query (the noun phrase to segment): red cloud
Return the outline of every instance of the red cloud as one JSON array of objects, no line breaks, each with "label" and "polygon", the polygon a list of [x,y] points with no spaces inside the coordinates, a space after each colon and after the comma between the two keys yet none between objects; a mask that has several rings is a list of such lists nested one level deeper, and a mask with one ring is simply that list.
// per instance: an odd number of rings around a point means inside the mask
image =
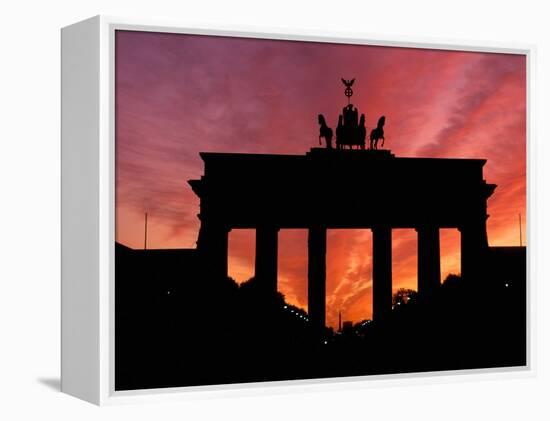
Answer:
[{"label": "red cloud", "polygon": [[[116,239],[134,248],[143,246],[143,213],[149,212],[149,247],[194,247],[198,231],[198,201],[186,181],[201,176],[203,169],[199,151],[216,151],[264,153],[304,153],[317,143],[317,113],[324,113],[329,125],[334,126],[345,99],[340,77],[355,78],[353,102],[367,117],[367,128],[372,128],[381,114],[386,115],[386,144],[397,156],[466,157],[486,158],[485,179],[499,185],[489,203],[489,239],[491,244],[518,244],[518,212],[525,216],[525,142],[526,66],[524,57],[515,55],[347,45],[119,31],[116,37]],[[369,231],[353,230],[340,231],[330,230],[328,239],[327,298],[328,323],[335,326],[338,311],[342,310],[345,319],[357,320],[371,316],[371,241]],[[290,301],[304,307],[307,303],[307,260],[305,231],[280,232],[280,287]],[[394,287],[415,287],[416,259],[416,238],[414,232],[395,232],[394,237]],[[232,242],[232,270],[243,278],[253,273],[253,231]],[[442,232],[442,265],[453,272],[457,269],[458,255],[456,234]]]}]

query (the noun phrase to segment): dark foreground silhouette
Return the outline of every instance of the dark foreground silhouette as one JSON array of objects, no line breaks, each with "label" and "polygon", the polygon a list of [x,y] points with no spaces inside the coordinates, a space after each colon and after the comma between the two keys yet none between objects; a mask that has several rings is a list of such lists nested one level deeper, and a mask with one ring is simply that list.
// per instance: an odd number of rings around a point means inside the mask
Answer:
[{"label": "dark foreground silhouette", "polygon": [[[202,177],[187,181],[200,200],[200,224],[196,250],[131,250],[121,245],[116,245],[115,360],[116,390],[300,379],[526,365],[525,248],[490,248],[487,235],[488,201],[497,186],[486,181],[483,174],[484,159],[399,158],[384,148],[386,116],[381,116],[368,137],[367,119],[351,102],[355,79],[342,79],[348,104],[343,108],[334,132],[323,115],[318,114],[319,143],[326,148],[313,148],[304,155],[201,152],[204,168]],[[325,328],[327,229],[360,228],[372,230],[373,321],[348,322],[337,332]],[[308,229],[308,313],[289,305],[277,291],[278,230],[286,228]],[[392,298],[392,232],[396,228],[414,228],[418,235],[418,293],[400,291]],[[239,286],[228,277],[228,232],[241,228],[256,229],[255,278]],[[439,229],[454,228],[461,232],[461,278],[454,276],[441,283]]]},{"label": "dark foreground silhouette", "polygon": [[268,293],[255,278],[239,286],[230,279],[205,279],[199,270],[194,250],[131,250],[117,243],[116,250],[115,371],[116,390],[354,376],[374,374],[521,366],[526,364],[525,248],[491,248],[486,263],[485,274],[478,279],[462,279],[457,276],[448,276],[429,306],[422,303],[413,292],[395,294],[391,316],[384,325],[364,320],[338,333],[327,328],[322,338],[311,333],[307,313],[286,303],[282,295]]}]

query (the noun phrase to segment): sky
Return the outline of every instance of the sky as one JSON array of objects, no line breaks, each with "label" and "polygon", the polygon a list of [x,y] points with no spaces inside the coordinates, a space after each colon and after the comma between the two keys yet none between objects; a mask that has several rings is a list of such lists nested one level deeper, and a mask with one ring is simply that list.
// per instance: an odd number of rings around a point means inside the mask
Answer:
[{"label": "sky", "polygon": [[[485,158],[484,176],[487,182],[499,185],[488,202],[488,235],[490,245],[519,245],[519,214],[525,231],[526,191],[526,59],[521,55],[222,37],[128,31],[116,31],[116,125],[116,241],[134,248],[143,248],[144,214],[148,212],[148,248],[195,248],[199,225],[199,201],[186,181],[203,175],[202,151],[291,154],[305,154],[311,147],[318,147],[318,113],[322,113],[334,130],[341,108],[347,103],[341,78],[356,78],[352,102],[366,117],[367,131],[374,127],[380,115],[386,115],[385,147],[399,157]],[[344,320],[356,321],[372,317],[372,238],[370,230],[329,230],[327,236],[327,325],[336,326],[339,310]],[[279,289],[291,303],[307,309],[307,230],[281,230],[279,234]],[[414,230],[393,230],[393,288],[417,288],[416,267],[416,234]],[[229,273],[240,283],[254,275],[254,230],[232,230],[229,241]],[[460,273],[460,237],[457,230],[441,230],[442,279],[449,273]]]}]

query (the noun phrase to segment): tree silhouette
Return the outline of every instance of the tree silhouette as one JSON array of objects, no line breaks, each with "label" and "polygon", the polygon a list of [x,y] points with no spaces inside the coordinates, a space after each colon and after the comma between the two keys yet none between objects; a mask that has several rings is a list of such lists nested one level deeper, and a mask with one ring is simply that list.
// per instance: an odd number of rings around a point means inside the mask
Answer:
[{"label": "tree silhouette", "polygon": [[393,294],[392,299],[392,306],[394,307],[407,304],[411,301],[415,301],[417,297],[417,293],[415,290],[411,289],[404,288],[400,288]]}]

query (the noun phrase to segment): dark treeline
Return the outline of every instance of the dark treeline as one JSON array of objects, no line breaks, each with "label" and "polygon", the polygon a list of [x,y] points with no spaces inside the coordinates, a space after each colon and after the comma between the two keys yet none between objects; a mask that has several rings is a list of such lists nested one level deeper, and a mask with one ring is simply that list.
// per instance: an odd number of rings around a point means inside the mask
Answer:
[{"label": "dark treeline", "polygon": [[231,279],[204,279],[191,253],[177,252],[133,251],[117,244],[116,253],[115,352],[116,390],[332,377],[390,373],[501,367],[524,365],[526,360],[525,281],[488,270],[480,279],[462,279],[458,276],[450,276],[443,282],[438,294],[429,304],[424,302],[412,291],[399,291],[394,295],[392,315],[385,324],[363,321],[342,332],[326,329],[322,338],[311,333],[306,312],[285,302],[281,294],[266,294],[261,279],[253,279],[239,286]]}]

